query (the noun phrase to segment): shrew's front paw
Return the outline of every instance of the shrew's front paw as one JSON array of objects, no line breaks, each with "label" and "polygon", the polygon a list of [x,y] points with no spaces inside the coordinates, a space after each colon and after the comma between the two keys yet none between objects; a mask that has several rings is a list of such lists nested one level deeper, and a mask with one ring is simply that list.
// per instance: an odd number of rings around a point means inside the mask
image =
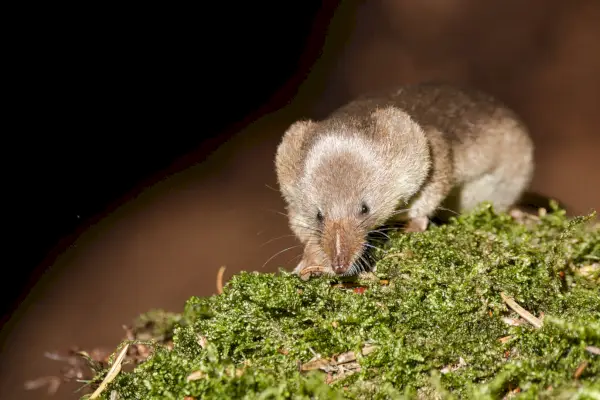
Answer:
[{"label": "shrew's front paw", "polygon": [[307,267],[308,267],[308,265],[305,259],[303,258],[297,265],[294,269],[293,272],[295,274],[299,274],[301,271]]},{"label": "shrew's front paw", "polygon": [[429,221],[428,217],[417,217],[410,220],[409,221],[404,229],[405,232],[422,232],[426,230],[428,226],[429,222]]},{"label": "shrew's front paw", "polygon": [[318,249],[308,244],[305,248],[304,253],[302,259],[298,264],[293,271],[293,273],[299,275],[301,278],[306,279],[310,278],[312,276],[316,276],[326,274],[328,270],[323,264],[317,255],[319,254]]}]

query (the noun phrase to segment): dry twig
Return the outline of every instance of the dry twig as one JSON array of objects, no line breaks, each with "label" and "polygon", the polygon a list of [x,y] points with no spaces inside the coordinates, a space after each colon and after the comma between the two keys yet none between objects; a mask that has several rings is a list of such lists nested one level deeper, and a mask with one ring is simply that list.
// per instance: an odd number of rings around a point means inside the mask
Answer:
[{"label": "dry twig", "polygon": [[505,293],[501,292],[500,294],[504,302],[513,310],[536,328],[541,328],[542,324],[542,321],[530,313],[522,307],[511,298],[506,295]]},{"label": "dry twig", "polygon": [[[340,380],[359,371],[360,371],[360,365],[357,361],[356,353],[352,351],[348,351],[329,358],[321,358],[317,357],[307,363],[300,365],[300,371],[306,372],[313,370],[321,370],[327,373],[326,382],[329,384]],[[361,351],[361,354],[365,356],[375,351],[377,347],[370,344],[366,344]]]},{"label": "dry twig", "polygon": [[201,371],[200,370],[192,372],[190,375],[188,375],[186,379],[188,382],[204,378],[205,374]]},{"label": "dry twig", "polygon": [[587,361],[583,361],[578,367],[575,372],[574,375],[574,379],[579,379],[579,378],[583,373],[588,364],[588,362]]},{"label": "dry twig", "polygon": [[459,362],[455,365],[453,365],[447,366],[440,370],[441,374],[446,374],[450,372],[453,372],[462,368],[466,366],[467,365],[463,357],[459,357]]},{"label": "dry twig", "polygon": [[513,338],[513,336],[509,336],[511,335],[507,336],[497,339],[502,343],[503,343],[503,344],[507,342]]},{"label": "dry twig", "polygon": [[217,292],[219,295],[223,293],[223,275],[226,268],[225,266],[221,266],[218,271],[217,276],[217,280],[216,284],[217,288]]},{"label": "dry twig", "polygon": [[600,355],[600,348],[593,346],[588,346],[584,349],[589,352],[596,355]]},{"label": "dry twig", "polygon": [[121,351],[117,357],[114,362],[103,381],[101,382],[99,387],[94,391],[90,397],[90,400],[97,399],[109,383],[113,381],[120,371],[121,369],[121,365],[129,347],[129,344],[126,344]]}]

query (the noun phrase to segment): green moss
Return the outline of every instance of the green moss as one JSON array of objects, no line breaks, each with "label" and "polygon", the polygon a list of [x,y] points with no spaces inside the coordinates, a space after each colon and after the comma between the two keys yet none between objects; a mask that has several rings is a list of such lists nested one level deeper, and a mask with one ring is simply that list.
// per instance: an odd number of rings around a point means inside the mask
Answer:
[{"label": "green moss", "polygon": [[[501,398],[511,391],[515,398],[600,398],[600,357],[585,348],[600,345],[600,291],[596,275],[582,275],[580,268],[600,260],[600,228],[584,223],[591,217],[568,220],[562,210],[553,210],[534,224],[521,224],[506,214],[496,214],[489,205],[422,233],[393,235],[389,244],[377,252],[377,276],[389,280],[389,285],[365,280],[366,291],[362,294],[332,286],[330,280],[321,277],[305,282],[283,270],[279,274],[239,273],[228,282],[222,295],[189,299],[181,316],[155,317],[162,322],[155,335],[173,338],[173,349],[157,345],[152,356],[130,372],[121,372],[102,395],[106,398],[115,390],[121,399],[181,399],[185,396],[206,399],[241,398],[247,399],[428,398]],[[318,354],[325,357],[349,351],[359,352],[366,343],[378,346],[374,353],[358,357],[360,372],[327,384],[323,372],[301,373],[298,367]],[[501,300],[502,291],[535,316],[545,315],[541,330],[528,325],[510,326],[504,319],[519,317]],[[185,379],[196,370],[202,376],[195,381]],[[587,364],[576,380],[573,376],[582,362]]]}]

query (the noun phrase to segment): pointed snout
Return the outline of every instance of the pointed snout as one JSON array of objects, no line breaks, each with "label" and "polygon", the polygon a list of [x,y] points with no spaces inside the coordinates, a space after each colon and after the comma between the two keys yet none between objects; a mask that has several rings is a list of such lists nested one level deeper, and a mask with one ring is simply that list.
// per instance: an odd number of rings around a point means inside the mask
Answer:
[{"label": "pointed snout", "polygon": [[337,274],[341,275],[347,272],[357,258],[357,253],[362,250],[362,244],[364,239],[360,233],[351,225],[342,221],[333,221],[324,228],[323,244],[324,250],[330,261],[332,270]]},{"label": "pointed snout", "polygon": [[348,251],[346,243],[346,238],[342,239],[341,229],[337,229],[334,234],[334,248],[332,260],[332,267],[336,273],[342,273],[346,271],[350,266],[350,255]]}]

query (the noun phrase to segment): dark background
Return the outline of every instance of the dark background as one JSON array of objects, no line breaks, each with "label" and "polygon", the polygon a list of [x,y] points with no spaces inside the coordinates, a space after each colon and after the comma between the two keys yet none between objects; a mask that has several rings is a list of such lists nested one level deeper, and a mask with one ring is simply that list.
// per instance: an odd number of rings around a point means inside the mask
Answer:
[{"label": "dark background", "polygon": [[[294,248],[264,265],[272,255],[295,244],[285,220],[271,211],[283,211],[283,202],[274,187],[273,154],[282,134],[293,121],[307,116],[318,117],[362,92],[431,79],[474,85],[494,95],[516,110],[530,127],[537,150],[533,191],[560,199],[578,213],[600,208],[597,156],[600,151],[600,54],[596,51],[600,36],[600,3],[596,0],[535,0],[420,2],[409,0],[349,1],[203,4],[188,8],[81,5],[77,7],[35,6],[10,14],[12,25],[4,64],[11,68],[4,78],[10,86],[4,143],[5,250],[1,284],[3,325],[0,335],[0,399],[46,398],[42,391],[24,392],[24,381],[58,373],[62,364],[44,358],[45,351],[65,350],[72,346],[114,348],[124,334],[120,326],[151,307],[180,311],[186,298],[214,294],[217,267],[227,265],[225,280],[239,270],[275,271],[277,267],[291,267],[300,250]],[[76,399],[74,383],[63,385],[54,399]]]},{"label": "dark background", "polygon": [[12,259],[20,266],[11,269],[12,278],[1,281],[3,321],[51,260],[83,230],[154,182],[201,161],[242,126],[263,113],[270,111],[290,99],[318,55],[323,38],[317,31],[324,29],[334,9],[331,2],[306,1],[297,3],[212,4],[205,9],[145,8],[140,10],[112,9],[80,9],[78,17],[68,9],[39,10],[27,24],[34,29],[26,43],[28,58],[26,83],[33,93],[25,101],[29,111],[24,125],[33,130],[18,137],[19,147],[10,151],[20,159],[9,171],[18,188],[9,188],[10,196],[18,202],[11,213],[17,217],[15,230],[25,231],[8,250],[18,250]]}]

